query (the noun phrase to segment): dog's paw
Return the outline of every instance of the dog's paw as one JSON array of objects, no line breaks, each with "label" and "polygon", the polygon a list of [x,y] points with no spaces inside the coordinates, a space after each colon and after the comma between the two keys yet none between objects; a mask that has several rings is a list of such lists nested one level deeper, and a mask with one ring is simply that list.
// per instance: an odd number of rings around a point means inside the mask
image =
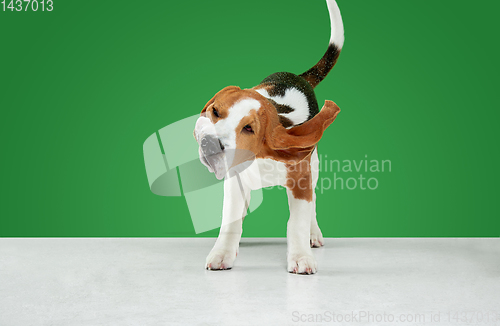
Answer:
[{"label": "dog's paw", "polygon": [[293,255],[289,256],[288,261],[288,272],[298,274],[313,274],[317,272],[317,265],[316,261],[314,257],[310,255],[305,254],[303,255]]},{"label": "dog's paw", "polygon": [[207,255],[206,261],[205,268],[209,270],[225,270],[233,268],[234,261],[237,255],[237,250],[224,250],[218,249],[220,250],[212,250],[208,256]]},{"label": "dog's paw", "polygon": [[318,248],[324,245],[324,240],[321,232],[318,227],[318,229],[317,230],[311,231],[310,238],[310,247],[313,248]]}]

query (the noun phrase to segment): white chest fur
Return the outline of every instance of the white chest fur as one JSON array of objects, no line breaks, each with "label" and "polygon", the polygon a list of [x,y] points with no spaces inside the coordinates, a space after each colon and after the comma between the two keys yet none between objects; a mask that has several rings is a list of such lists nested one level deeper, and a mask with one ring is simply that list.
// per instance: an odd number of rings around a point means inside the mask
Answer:
[{"label": "white chest fur", "polygon": [[[287,169],[285,163],[269,159],[256,159],[248,168],[239,173],[239,176],[243,186],[253,190],[275,186],[285,186],[287,177]],[[313,187],[316,183],[318,178],[318,172],[319,162],[316,148],[311,155],[311,170]]]}]

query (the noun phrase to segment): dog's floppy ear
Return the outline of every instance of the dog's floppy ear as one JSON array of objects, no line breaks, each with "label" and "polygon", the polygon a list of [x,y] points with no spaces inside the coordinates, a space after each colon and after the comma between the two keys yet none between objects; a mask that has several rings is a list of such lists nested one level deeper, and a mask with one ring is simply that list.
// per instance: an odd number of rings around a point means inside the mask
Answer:
[{"label": "dog's floppy ear", "polygon": [[206,113],[205,113],[209,106],[214,103],[216,97],[220,94],[227,91],[232,90],[240,90],[242,89],[236,86],[228,86],[226,87],[215,94],[206,104],[201,112],[201,116],[206,116]]},{"label": "dog's floppy ear", "polygon": [[340,110],[338,106],[332,101],[327,100],[321,111],[311,119],[300,125],[287,129],[280,124],[275,122],[276,119],[271,118],[266,129],[265,140],[269,148],[275,152],[280,159],[290,161],[297,163],[304,159],[312,152],[322,136],[324,131],[335,119]]}]

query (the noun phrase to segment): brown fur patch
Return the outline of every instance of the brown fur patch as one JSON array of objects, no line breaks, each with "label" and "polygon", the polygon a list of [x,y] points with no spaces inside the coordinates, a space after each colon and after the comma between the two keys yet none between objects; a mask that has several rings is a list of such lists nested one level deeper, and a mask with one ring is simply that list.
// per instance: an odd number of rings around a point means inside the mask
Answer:
[{"label": "brown fur patch", "polygon": [[307,158],[301,161],[297,164],[286,164],[287,172],[286,180],[286,184],[287,188],[291,191],[294,198],[299,199],[305,200],[311,202],[313,198],[312,179],[310,161],[310,154]]},{"label": "brown fur patch", "polygon": [[223,89],[215,94],[206,104],[201,112],[202,116],[204,114],[206,114],[207,109],[213,104],[214,104],[216,98],[224,93],[226,93],[230,91],[234,91],[241,90],[239,87],[235,86],[228,86]]}]

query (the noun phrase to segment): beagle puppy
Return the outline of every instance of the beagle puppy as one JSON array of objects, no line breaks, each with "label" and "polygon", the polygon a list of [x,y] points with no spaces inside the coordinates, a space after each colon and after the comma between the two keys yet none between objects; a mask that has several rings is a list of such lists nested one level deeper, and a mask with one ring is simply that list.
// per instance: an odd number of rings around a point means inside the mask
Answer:
[{"label": "beagle puppy", "polygon": [[194,134],[199,146],[199,156],[202,163],[220,180],[224,177],[224,199],[220,234],[206,260],[206,269],[213,270],[231,269],[237,256],[242,230],[242,222],[248,207],[251,190],[278,185],[286,187],[289,202],[290,216],[287,227],[287,268],[290,273],[307,274],[317,273],[317,265],[310,248],[323,246],[323,238],[316,219],[315,194],[314,190],[318,179],[318,156],[316,147],[326,128],[333,122],[340,110],[334,102],[327,100],[320,111],[314,89],[327,75],[336,63],[344,43],[344,30],[340,12],[335,0],[327,0],[331,23],[331,38],[326,52],[320,61],[309,70],[299,75],[286,72],[278,72],[267,77],[258,85],[250,89],[244,89],[234,86],[227,87],[218,92],[204,107],[196,124]]}]

